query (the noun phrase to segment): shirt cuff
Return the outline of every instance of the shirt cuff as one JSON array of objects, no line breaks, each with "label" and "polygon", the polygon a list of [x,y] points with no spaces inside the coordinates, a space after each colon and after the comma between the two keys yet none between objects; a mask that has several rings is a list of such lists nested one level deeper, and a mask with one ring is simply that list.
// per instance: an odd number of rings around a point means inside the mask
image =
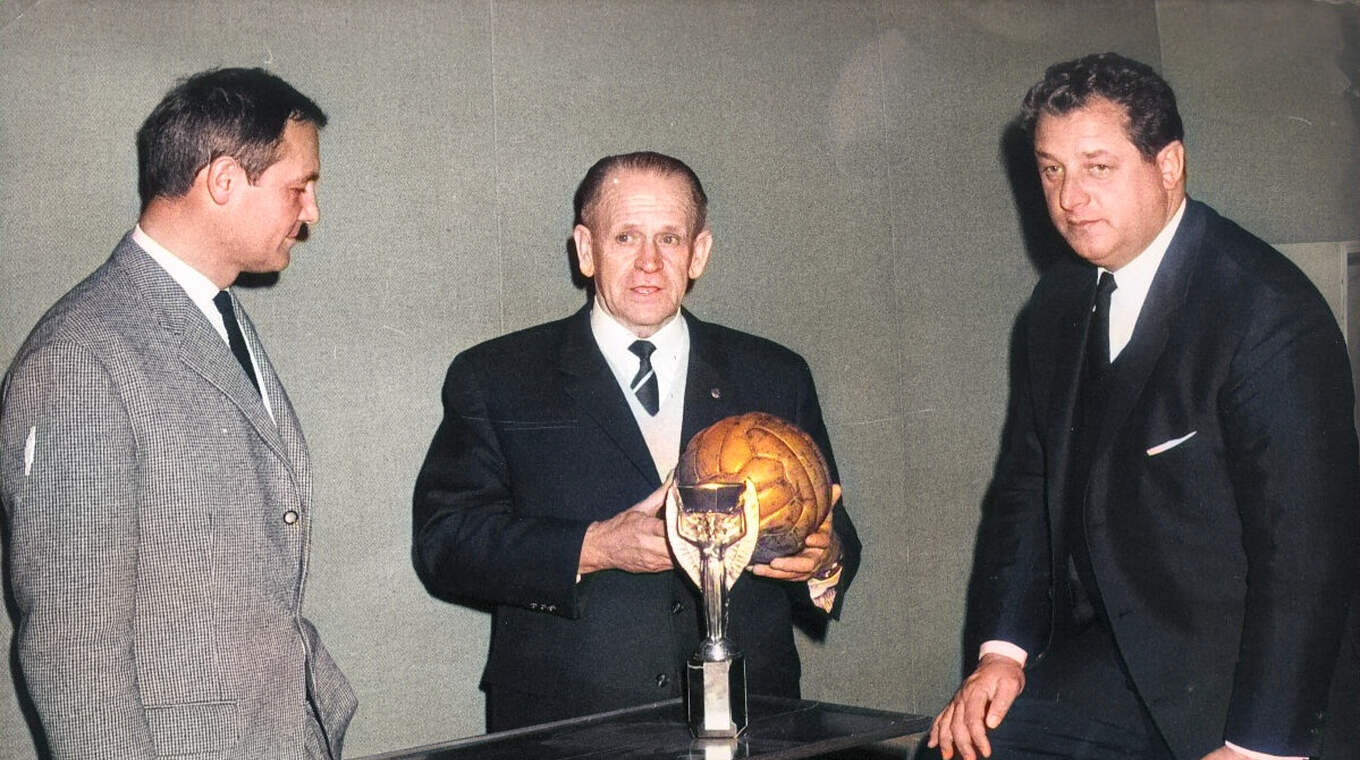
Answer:
[{"label": "shirt cuff", "polygon": [[834,606],[837,594],[836,589],[841,577],[841,569],[837,568],[835,572],[825,579],[812,578],[807,581],[810,596],[814,605],[825,612],[830,612]]},{"label": "shirt cuff", "polygon": [[1307,760],[1307,758],[1302,756],[1288,756],[1274,755],[1248,749],[1242,747],[1231,742],[1225,741],[1225,746],[1240,754],[1253,760]]},{"label": "shirt cuff", "polygon": [[987,654],[999,654],[1017,661],[1023,668],[1027,660],[1027,652],[1023,649],[1012,643],[1001,640],[990,640],[985,642],[980,646],[978,658],[980,659]]}]

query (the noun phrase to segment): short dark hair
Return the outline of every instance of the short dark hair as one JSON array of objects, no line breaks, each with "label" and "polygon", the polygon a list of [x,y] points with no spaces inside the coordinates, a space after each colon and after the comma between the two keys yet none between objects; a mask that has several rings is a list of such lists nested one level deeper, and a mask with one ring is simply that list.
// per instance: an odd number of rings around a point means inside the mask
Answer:
[{"label": "short dark hair", "polygon": [[328,118],[318,105],[282,79],[261,68],[222,68],[207,70],[180,80],[151,112],[136,134],[138,161],[138,188],[143,210],[155,197],[179,197],[188,192],[198,171],[220,156],[232,156],[243,168],[252,183],[279,158],[278,150],[289,119],[324,127]]},{"label": "short dark hair", "polygon": [[687,181],[690,191],[690,203],[694,221],[694,231],[702,230],[706,224],[707,198],[699,179],[693,170],[681,160],[654,151],[641,151],[608,156],[596,162],[588,171],[576,190],[574,198],[575,223],[590,226],[587,221],[599,199],[605,179],[616,171],[636,171],[652,173],[662,176],[680,176]]},{"label": "short dark hair", "polygon": [[1085,107],[1092,98],[1101,98],[1121,106],[1126,113],[1128,138],[1146,159],[1151,160],[1166,145],[1184,138],[1183,124],[1177,108],[1174,94],[1168,83],[1150,66],[1115,53],[1099,53],[1056,64],[1047,69],[1043,79],[1029,90],[1022,103],[1021,125],[1031,137],[1041,114],[1057,116]]}]

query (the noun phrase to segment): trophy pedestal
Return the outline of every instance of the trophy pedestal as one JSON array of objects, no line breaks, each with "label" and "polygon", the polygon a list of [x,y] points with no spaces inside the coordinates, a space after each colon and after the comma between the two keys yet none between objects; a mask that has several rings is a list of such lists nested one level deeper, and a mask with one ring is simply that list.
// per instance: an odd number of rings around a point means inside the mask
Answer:
[{"label": "trophy pedestal", "polygon": [[744,655],[733,653],[723,660],[707,661],[697,656],[687,662],[686,697],[689,727],[694,736],[700,738],[728,738],[738,736],[745,728],[748,720],[746,678]]}]

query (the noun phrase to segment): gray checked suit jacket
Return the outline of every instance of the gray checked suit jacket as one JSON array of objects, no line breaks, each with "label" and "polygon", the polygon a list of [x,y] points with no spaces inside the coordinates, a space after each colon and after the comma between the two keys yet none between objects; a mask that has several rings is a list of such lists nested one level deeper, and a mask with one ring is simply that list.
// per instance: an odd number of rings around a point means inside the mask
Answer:
[{"label": "gray checked suit jacket", "polygon": [[54,758],[140,758],[245,759],[340,758],[343,735],[356,706],[355,694],[301,613],[313,511],[310,463],[301,429],[284,390],[243,310],[237,314],[258,361],[277,424],[222,339],[184,292],[154,260],[126,237],[102,266],[60,300],[39,322],[17,355],[6,381],[0,418],[0,481],[9,530],[9,578],[19,614],[15,632],[20,669]]}]

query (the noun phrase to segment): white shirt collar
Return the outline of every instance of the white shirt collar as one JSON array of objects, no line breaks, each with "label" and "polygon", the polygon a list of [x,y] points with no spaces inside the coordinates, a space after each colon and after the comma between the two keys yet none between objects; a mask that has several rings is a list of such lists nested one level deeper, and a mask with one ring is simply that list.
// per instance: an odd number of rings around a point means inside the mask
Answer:
[{"label": "white shirt collar", "polygon": [[[1183,217],[1187,201],[1183,199],[1177,210],[1149,246],[1131,261],[1113,273],[1117,286],[1111,296],[1110,327],[1109,343],[1112,361],[1116,358],[1130,340],[1153,280]],[[1098,268],[1097,276],[1106,269]]]},{"label": "white shirt collar", "polygon": [[[220,290],[209,278],[175,255],[147,234],[138,224],[132,232],[132,240],[152,257],[185,291],[188,296],[206,313],[218,316],[214,323],[221,324],[221,318],[211,300]],[[225,337],[225,327],[218,331]]]},{"label": "white shirt collar", "polygon": [[[590,317],[591,330],[594,338],[621,387],[627,390],[639,366],[639,358],[628,349],[639,337],[611,316],[596,299],[592,306]],[[656,348],[651,357],[652,365],[657,377],[659,396],[664,400],[675,381],[681,357],[686,356],[690,347],[687,322],[678,311],[653,334],[647,338]]]}]

